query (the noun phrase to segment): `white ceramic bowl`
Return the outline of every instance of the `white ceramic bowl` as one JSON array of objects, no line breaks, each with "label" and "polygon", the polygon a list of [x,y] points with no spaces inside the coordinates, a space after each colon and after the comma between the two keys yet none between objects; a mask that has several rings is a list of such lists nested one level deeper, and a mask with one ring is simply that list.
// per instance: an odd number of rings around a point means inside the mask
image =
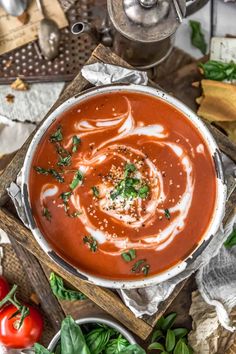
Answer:
[{"label": "white ceramic bowl", "polygon": [[[55,262],[68,271],[81,278],[97,285],[112,288],[124,288],[128,289],[144,287],[153,285],[169,279],[183,271],[187,266],[193,262],[196,258],[205,248],[217,231],[223,218],[226,198],[226,188],[219,148],[218,147],[210,132],[199,117],[183,103],[171,96],[159,90],[147,86],[122,84],[98,87],[90,89],[71,98],[66,101],[50,114],[38,130],[32,140],[25,158],[23,169],[22,187],[23,199],[26,213],[32,233],[39,244],[42,248]],[[217,187],[215,209],[208,227],[200,242],[188,257],[167,270],[155,275],[136,280],[117,280],[107,279],[86,273],[76,268],[70,264],[55,252],[47,242],[34,220],[31,210],[28,187],[29,175],[32,159],[36,149],[42,137],[49,127],[64,111],[68,110],[71,106],[96,95],[113,92],[119,92],[122,91],[147,94],[161,99],[173,106],[183,113],[193,124],[205,141],[214,162],[217,177],[216,186]]]},{"label": "white ceramic bowl", "polygon": [[[101,317],[87,317],[89,318],[85,318],[76,320],[76,323],[80,325],[85,324],[93,323],[94,324],[96,323],[105,324],[110,327],[115,329],[120,333],[121,333],[124,338],[128,340],[130,344],[136,344],[136,342],[133,336],[123,327],[117,323],[112,320],[103,318]],[[58,342],[60,338],[61,331],[59,331],[53,338],[50,343],[47,350],[54,351]]]}]

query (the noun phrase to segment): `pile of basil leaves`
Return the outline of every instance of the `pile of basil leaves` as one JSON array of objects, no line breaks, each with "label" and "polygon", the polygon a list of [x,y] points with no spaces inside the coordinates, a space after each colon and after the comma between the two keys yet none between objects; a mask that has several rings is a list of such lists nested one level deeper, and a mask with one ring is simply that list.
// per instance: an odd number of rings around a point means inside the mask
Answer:
[{"label": "pile of basil leaves", "polygon": [[78,324],[73,320],[71,316],[67,316],[62,323],[60,340],[57,345],[54,352],[51,352],[38,343],[34,345],[35,354],[106,354],[147,354],[138,344],[131,344],[116,330],[104,324],[93,324],[83,325],[82,330]]}]

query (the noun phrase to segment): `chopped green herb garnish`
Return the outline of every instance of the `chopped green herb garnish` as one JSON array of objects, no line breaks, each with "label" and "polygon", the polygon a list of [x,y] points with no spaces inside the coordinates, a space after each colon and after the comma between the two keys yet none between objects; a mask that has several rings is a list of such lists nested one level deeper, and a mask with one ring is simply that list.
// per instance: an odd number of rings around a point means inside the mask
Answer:
[{"label": "chopped green herb garnish", "polygon": [[130,174],[131,173],[136,171],[136,167],[135,165],[131,163],[127,163],[125,167],[125,177],[128,177]]},{"label": "chopped green herb garnish", "polygon": [[144,273],[144,275],[148,275],[150,267],[150,266],[151,265],[148,264],[144,265],[141,269],[142,273]]},{"label": "chopped green herb garnish", "polygon": [[131,270],[133,271],[131,272],[140,272],[141,268],[141,266],[147,261],[144,259],[140,259],[142,260],[138,260],[133,266]]},{"label": "chopped green herb garnish", "polygon": [[74,137],[73,135],[72,142],[72,153],[74,153],[78,151],[78,148],[81,143],[81,139],[75,135]]},{"label": "chopped green herb garnish", "polygon": [[70,156],[70,154],[59,142],[57,143],[56,144],[56,150],[58,154],[65,157],[66,156]]},{"label": "chopped green herb garnish", "polygon": [[71,156],[69,155],[65,156],[66,157],[59,156],[59,161],[57,163],[58,166],[69,166],[71,162]]},{"label": "chopped green herb garnish", "polygon": [[49,221],[51,221],[51,218],[52,216],[48,208],[47,207],[43,207],[42,211],[42,215]]},{"label": "chopped green herb garnish", "polygon": [[169,221],[171,217],[171,215],[169,209],[165,209],[164,211],[165,215],[165,216]]},{"label": "chopped green herb garnish", "polygon": [[132,177],[131,174],[137,170],[135,165],[133,164],[126,164],[124,174],[124,179],[122,180],[118,183],[113,191],[111,191],[110,196],[112,200],[113,200],[119,196],[121,196],[125,198],[132,198],[132,199],[140,197],[140,198],[144,199],[148,196],[150,189],[148,185],[142,185],[142,181],[140,179]]},{"label": "chopped green herb garnish", "polygon": [[90,234],[89,236],[86,236],[83,238],[83,242],[88,245],[88,246],[92,252],[96,252],[97,250],[97,242],[95,238],[93,238]]},{"label": "chopped green herb garnish", "polygon": [[99,190],[96,186],[92,186],[91,188],[94,196],[98,198],[99,196]]},{"label": "chopped green herb garnish", "polygon": [[39,174],[48,175],[49,173],[48,169],[46,169],[39,167],[34,167],[34,170]]},{"label": "chopped green herb garnish", "polygon": [[51,175],[57,180],[61,183],[64,182],[64,177],[57,171],[53,169],[46,169],[39,167],[34,167],[35,171],[39,174],[47,175]]},{"label": "chopped green herb garnish", "polygon": [[205,63],[200,63],[199,66],[204,72],[204,77],[207,79],[211,80],[222,81],[227,80],[232,81],[236,79],[236,63],[232,61],[228,63],[221,62],[221,61],[210,60]]},{"label": "chopped green herb garnish", "polygon": [[127,252],[123,252],[121,255],[125,262],[129,262],[135,259],[136,257],[136,251],[133,249],[128,250]]},{"label": "chopped green herb garnish", "polygon": [[67,215],[72,218],[76,218],[82,214],[82,212],[78,211],[76,212],[74,212]]},{"label": "chopped green herb garnish", "polygon": [[81,172],[80,171],[79,169],[78,172],[77,170],[72,181],[70,185],[70,187],[72,190],[76,188],[83,179],[83,176]]},{"label": "chopped green herb garnish", "polygon": [[150,189],[148,185],[145,185],[141,187],[138,192],[140,198],[144,199],[147,198],[147,197],[149,193]]},{"label": "chopped green herb garnish", "polygon": [[234,246],[236,246],[236,230],[235,228],[224,243],[224,245],[226,248],[230,248]]},{"label": "chopped green herb garnish", "polygon": [[49,141],[52,142],[58,142],[63,140],[62,129],[62,128],[63,127],[59,126],[56,131],[52,134],[50,136]]},{"label": "chopped green herb garnish", "polygon": [[66,192],[63,192],[60,196],[60,198],[64,201],[62,202],[67,203],[68,202],[70,197],[72,194],[72,192],[70,191]]}]

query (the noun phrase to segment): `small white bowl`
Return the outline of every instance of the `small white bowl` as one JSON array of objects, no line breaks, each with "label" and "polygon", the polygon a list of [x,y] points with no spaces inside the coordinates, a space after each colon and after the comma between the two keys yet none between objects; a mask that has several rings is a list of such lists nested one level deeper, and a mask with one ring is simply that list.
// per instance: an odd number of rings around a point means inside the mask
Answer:
[{"label": "small white bowl", "polygon": [[[115,329],[120,333],[121,333],[123,337],[128,340],[130,344],[135,344],[137,343],[132,335],[123,327],[117,323],[112,320],[103,318],[101,317],[89,317],[85,318],[76,320],[76,323],[80,325],[85,324],[91,323],[96,324],[96,323],[103,324]],[[53,338],[50,343],[48,347],[48,350],[53,351],[55,348],[60,338],[61,331],[59,331]]]}]

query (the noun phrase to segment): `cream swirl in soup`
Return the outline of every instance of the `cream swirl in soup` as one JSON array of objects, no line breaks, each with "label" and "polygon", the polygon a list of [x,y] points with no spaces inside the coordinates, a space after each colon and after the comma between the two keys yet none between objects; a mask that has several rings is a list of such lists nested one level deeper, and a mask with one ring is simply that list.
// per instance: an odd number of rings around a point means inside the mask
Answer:
[{"label": "cream swirl in soup", "polygon": [[143,94],[122,92],[99,95],[82,102],[62,114],[44,136],[34,156],[30,178],[30,197],[34,216],[39,227],[51,245],[58,253],[72,264],[89,273],[113,279],[131,279],[159,273],[177,263],[191,253],[203,236],[210,222],[214,208],[216,193],[216,178],[213,162],[205,142],[195,127],[181,112],[162,100]]}]

